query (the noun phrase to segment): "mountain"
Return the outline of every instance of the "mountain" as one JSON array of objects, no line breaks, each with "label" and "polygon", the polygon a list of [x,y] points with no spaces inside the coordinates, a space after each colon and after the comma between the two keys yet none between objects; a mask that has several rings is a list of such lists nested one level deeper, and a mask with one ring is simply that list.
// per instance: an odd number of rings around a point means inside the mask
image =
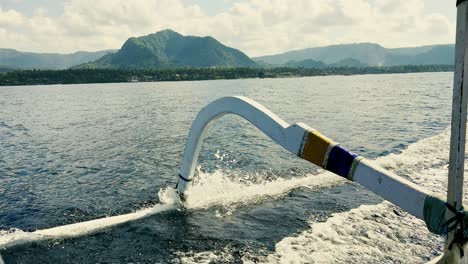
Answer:
[{"label": "mountain", "polygon": [[171,30],[165,30],[146,36],[129,38],[123,45],[120,50],[107,50],[95,52],[77,52],[70,54],[21,52],[13,49],[0,49],[0,73],[17,69],[53,69],[80,68],[142,69],[190,67],[253,67],[270,68],[280,66],[310,68],[343,67],[387,66],[410,65],[428,65],[435,64],[454,65],[455,47],[451,44],[389,49],[373,43],[363,43],[335,45],[291,51],[275,55],[264,56],[251,59],[241,51],[226,46],[211,37],[184,36]]},{"label": "mountain", "polygon": [[330,67],[368,67],[368,65],[358,60],[351,58],[346,58],[332,64],[328,65]]},{"label": "mountain", "polygon": [[114,52],[113,50],[107,50],[95,52],[85,52],[81,51],[70,54],[46,53],[42,53],[22,52],[12,49],[0,49],[0,65],[5,68],[28,69],[51,69],[55,70],[60,69],[65,69],[80,64],[96,60],[107,54]]},{"label": "mountain", "polygon": [[313,59],[308,59],[300,61],[291,61],[283,65],[283,66],[295,68],[315,68],[320,69],[327,68],[348,67],[368,67],[368,65],[361,62],[355,59],[350,58],[346,58],[339,61],[335,63],[330,64],[326,64],[320,61],[312,60]]},{"label": "mountain", "polygon": [[305,59],[307,60],[295,61],[295,60],[287,62],[287,63],[284,65],[288,67],[299,68],[326,68],[327,66],[328,65],[320,61],[318,61],[311,59]]},{"label": "mountain", "polygon": [[3,73],[15,71],[19,70],[20,69],[9,66],[1,66],[0,64],[0,73]]},{"label": "mountain", "polygon": [[346,58],[352,58],[367,64],[372,65],[377,64],[385,58],[385,49],[378,44],[364,43],[356,44],[335,45],[323,47],[311,48],[301,50],[291,51],[276,55],[265,56],[254,58],[255,61],[262,61],[271,64],[284,64],[292,60],[299,61],[309,59],[320,61],[327,64],[335,63]]},{"label": "mountain", "polygon": [[119,51],[114,54],[109,54],[94,62],[78,66],[81,68],[103,68],[136,69],[168,68],[185,67],[254,67],[258,65],[246,55],[240,51],[226,46],[211,37],[184,36],[171,30],[166,30],[138,38],[133,37],[127,40]]},{"label": "mountain", "polygon": [[372,66],[385,66],[406,65],[411,64],[415,65],[446,64],[450,65],[454,63],[454,54],[455,50],[454,45],[450,44],[444,45],[436,45],[406,48],[387,49],[377,44],[371,43],[359,43],[355,44],[348,44],[311,48],[301,50],[291,51],[275,55],[252,58],[256,61],[261,61],[268,64],[285,65],[291,61],[298,61],[311,60],[320,61],[330,65],[338,63],[343,60],[348,59],[353,59],[365,65]]},{"label": "mountain", "polygon": [[446,65],[454,64],[455,50],[453,46],[449,45],[442,45],[438,46],[435,46],[430,49],[426,51],[412,56],[408,56],[396,54],[389,54],[386,58],[385,64],[390,66],[401,65],[420,65],[443,64],[448,64]]}]

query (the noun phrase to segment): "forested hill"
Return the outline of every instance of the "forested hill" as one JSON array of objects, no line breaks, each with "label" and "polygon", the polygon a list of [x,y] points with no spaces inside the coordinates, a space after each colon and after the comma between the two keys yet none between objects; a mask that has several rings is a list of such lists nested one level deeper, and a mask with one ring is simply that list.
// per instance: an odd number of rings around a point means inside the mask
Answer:
[{"label": "forested hill", "polygon": [[114,52],[114,50],[108,50],[93,52],[87,52],[81,51],[69,54],[49,53],[45,53],[23,52],[12,49],[0,49],[0,67],[4,69],[52,69],[50,70],[66,69],[76,65],[96,60],[107,54]]},{"label": "forested hill", "polygon": [[[357,62],[367,66],[387,66],[410,65],[432,65],[436,64],[445,65],[454,65],[455,50],[453,44],[424,46],[417,47],[389,49],[373,43],[358,43],[356,44],[351,44],[335,45],[297,50],[274,55],[253,58],[256,62],[261,62],[273,65],[285,65],[293,63],[300,65],[306,64],[312,60],[321,62],[328,65],[339,64],[343,62],[351,62],[355,64]],[[352,63],[346,66],[354,66]]]},{"label": "forested hill", "polygon": [[241,51],[225,46],[212,37],[206,37],[184,36],[171,30],[166,30],[138,38],[133,37],[127,40],[119,51],[114,54],[109,54],[94,62],[89,63],[77,66],[76,68],[91,68],[126,69],[157,69],[166,68],[195,67],[199,68],[206,67],[257,67],[256,63]]},{"label": "forested hill", "polygon": [[131,37],[122,46],[120,50],[111,50],[95,52],[77,52],[70,54],[21,52],[11,49],[0,49],[0,72],[10,71],[14,69],[50,69],[54,70],[71,68],[80,69],[169,69],[189,67],[194,68],[233,68],[240,67],[263,68],[285,67],[298,68],[317,68],[321,69],[339,67],[366,67],[416,65],[453,65],[455,53],[453,44],[424,46],[405,48],[385,48],[378,44],[368,43],[343,44],[297,50],[274,55],[258,57],[251,59],[241,51],[224,45],[212,37],[185,36],[169,29],[141,37]]}]

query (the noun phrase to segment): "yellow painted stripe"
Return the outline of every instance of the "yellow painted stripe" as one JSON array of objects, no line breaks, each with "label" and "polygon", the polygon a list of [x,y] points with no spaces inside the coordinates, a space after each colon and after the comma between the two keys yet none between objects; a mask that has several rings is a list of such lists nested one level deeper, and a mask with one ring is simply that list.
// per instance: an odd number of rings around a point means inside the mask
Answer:
[{"label": "yellow painted stripe", "polygon": [[301,156],[302,158],[311,162],[318,166],[323,167],[325,158],[329,145],[334,145],[335,143],[333,141],[321,134],[317,131],[311,131],[308,136],[305,144],[303,148]]}]

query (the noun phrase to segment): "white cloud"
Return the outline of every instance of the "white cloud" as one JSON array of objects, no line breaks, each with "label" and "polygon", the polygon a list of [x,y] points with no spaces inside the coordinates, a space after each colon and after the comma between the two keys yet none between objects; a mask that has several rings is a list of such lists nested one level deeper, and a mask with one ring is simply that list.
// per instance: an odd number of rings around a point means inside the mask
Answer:
[{"label": "white cloud", "polygon": [[23,23],[23,16],[18,12],[14,10],[5,10],[5,11],[0,8],[0,28],[12,28],[21,26]]},{"label": "white cloud", "polygon": [[207,36],[211,35],[223,43],[238,48],[252,56],[275,53],[289,50],[329,44],[357,42],[375,42],[389,47],[406,46],[439,43],[450,43],[454,41],[454,22],[441,14],[433,13],[424,14],[424,0],[381,0],[377,1],[361,0],[297,0],[293,1],[275,0],[240,0],[232,3],[231,7],[215,15],[207,15],[198,5],[184,5],[181,0],[69,0],[64,5],[64,10],[61,16],[49,16],[45,10],[39,9],[30,17],[13,10],[0,9],[0,47],[43,52],[71,52],[79,50],[97,50],[113,48],[119,48],[128,37],[144,35],[168,28],[173,29],[183,34]]}]

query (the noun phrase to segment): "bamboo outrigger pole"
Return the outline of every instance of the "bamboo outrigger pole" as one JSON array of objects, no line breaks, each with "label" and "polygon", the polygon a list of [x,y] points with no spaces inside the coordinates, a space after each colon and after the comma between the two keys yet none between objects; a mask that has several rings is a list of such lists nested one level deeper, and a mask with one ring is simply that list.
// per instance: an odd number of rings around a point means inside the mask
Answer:
[{"label": "bamboo outrigger pole", "polygon": [[[468,37],[466,33],[468,26],[468,18],[467,14],[468,8],[468,2],[465,0],[457,0],[457,15],[456,38],[455,65],[453,89],[451,133],[448,181],[447,202],[458,211],[463,207],[463,187],[464,169],[465,151],[466,133],[467,111],[467,101],[468,93],[467,82],[464,82],[464,76],[468,76],[468,67],[465,67],[465,62],[468,62],[468,59],[466,50],[468,42]],[[446,263],[461,263],[461,258],[459,248],[455,246],[450,247],[450,243],[454,238],[455,229],[448,234],[448,238],[446,244],[444,256],[441,262]],[[446,214],[446,220],[454,217],[454,213],[447,209]]]}]

